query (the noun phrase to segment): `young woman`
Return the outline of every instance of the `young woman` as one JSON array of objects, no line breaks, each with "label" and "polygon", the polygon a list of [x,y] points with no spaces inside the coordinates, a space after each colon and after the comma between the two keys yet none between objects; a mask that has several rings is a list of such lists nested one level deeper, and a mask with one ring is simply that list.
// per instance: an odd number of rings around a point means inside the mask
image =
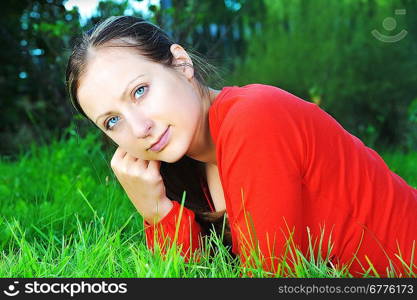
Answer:
[{"label": "young woman", "polygon": [[[67,67],[67,82],[73,105],[118,145],[111,162],[112,170],[138,211],[143,216],[148,248],[152,249],[167,236],[173,241],[178,220],[179,229],[176,241],[187,259],[192,251],[201,248],[200,236],[206,234],[212,225],[220,231],[224,215],[228,222],[223,243],[231,243],[233,252],[249,267],[255,252],[261,257],[264,270],[275,272],[281,260],[292,261],[287,251],[294,247],[307,254],[311,239],[315,254],[325,257],[330,248],[330,265],[337,267],[348,266],[351,274],[358,277],[371,269],[386,277],[387,269],[395,271],[397,276],[406,276],[411,271],[416,272],[416,256],[413,249],[417,234],[417,191],[390,170],[378,154],[342,128],[332,117],[317,106],[276,87],[259,84],[224,87],[217,91],[205,85],[204,76],[209,70],[202,60],[174,42],[158,27],[136,17],[111,17],[86,33],[75,46]],[[186,190],[185,208],[179,205]],[[317,244],[322,236],[321,251]]]}]

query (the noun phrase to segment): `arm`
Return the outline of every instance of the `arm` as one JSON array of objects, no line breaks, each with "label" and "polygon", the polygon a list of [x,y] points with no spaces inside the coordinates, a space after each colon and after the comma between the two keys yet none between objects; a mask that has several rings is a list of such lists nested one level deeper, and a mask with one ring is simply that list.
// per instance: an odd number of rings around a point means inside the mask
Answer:
[{"label": "arm", "polygon": [[201,247],[199,239],[199,235],[201,231],[200,225],[196,222],[194,212],[191,210],[181,206],[177,201],[172,201],[172,209],[156,223],[153,225],[144,218],[144,227],[147,246],[150,250],[153,250],[156,242],[165,255],[168,246],[169,247],[173,244],[174,240],[178,246],[182,245],[181,254],[187,262],[188,261],[193,252]]},{"label": "arm", "polygon": [[185,208],[179,209],[180,206],[178,202],[173,202],[166,197],[166,191],[162,177],[160,173],[160,161],[153,160],[147,161],[134,157],[118,146],[111,161],[111,166],[121,185],[137,210],[142,215],[144,222],[144,227],[148,248],[153,249],[156,241],[160,245],[162,254],[165,254],[168,247],[174,242],[182,246],[181,252],[187,261],[190,254],[189,249],[193,250],[198,248],[198,235],[201,230],[199,226],[194,219],[193,212]]},{"label": "arm", "polygon": [[[302,217],[303,205],[301,197],[302,184],[303,140],[297,129],[297,124],[293,121],[291,116],[299,109],[294,107],[294,112],[287,110],[286,104],[294,105],[289,97],[285,102],[272,101],[269,94],[252,100],[242,99],[236,102],[224,119],[219,132],[217,153],[219,166],[227,203],[227,209],[233,237],[233,252],[239,255],[244,265],[254,266],[255,262],[254,256],[250,251],[258,252],[260,257],[264,259],[261,266],[267,271],[276,271],[279,258],[285,254],[287,240],[294,229],[292,239],[295,245],[300,246],[305,230]],[[277,94],[273,97],[288,97],[288,95]],[[292,255],[286,254],[290,259]]]}]

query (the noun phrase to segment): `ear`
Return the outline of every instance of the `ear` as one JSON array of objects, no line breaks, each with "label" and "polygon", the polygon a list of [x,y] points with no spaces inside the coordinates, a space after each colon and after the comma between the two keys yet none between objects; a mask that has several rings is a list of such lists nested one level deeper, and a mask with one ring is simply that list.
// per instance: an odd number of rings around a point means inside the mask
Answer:
[{"label": "ear", "polygon": [[173,65],[177,67],[178,71],[182,73],[189,80],[193,79],[194,73],[193,64],[191,58],[182,46],[178,44],[174,44],[170,46],[170,50],[173,56]]}]

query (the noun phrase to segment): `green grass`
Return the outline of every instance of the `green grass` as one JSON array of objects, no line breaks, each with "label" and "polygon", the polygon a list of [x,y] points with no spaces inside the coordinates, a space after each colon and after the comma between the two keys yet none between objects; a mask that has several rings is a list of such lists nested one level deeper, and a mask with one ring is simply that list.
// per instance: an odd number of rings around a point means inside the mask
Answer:
[{"label": "green grass", "polygon": [[[0,277],[147,277],[158,278],[162,277],[189,278],[247,277],[246,271],[250,271],[253,277],[351,277],[346,271],[327,267],[328,257],[316,259],[297,250],[290,252],[288,258],[296,262],[293,270],[284,262],[275,274],[269,274],[256,265],[249,269],[245,269],[239,264],[239,259],[230,257],[227,250],[213,234],[207,238],[206,245],[199,260],[192,259],[186,263],[176,247],[171,248],[164,257],[157,248],[154,252],[148,250],[145,244],[142,220],[113,175],[109,166],[111,154],[102,150],[99,135],[92,132],[80,140],[73,129],[69,129],[65,139],[57,140],[46,146],[33,145],[13,161],[4,157],[0,158]],[[413,186],[417,186],[417,160],[416,156],[397,153],[387,153],[382,155],[388,165]],[[217,245],[216,255],[210,257],[210,245]],[[368,277],[376,277],[371,271]]]}]

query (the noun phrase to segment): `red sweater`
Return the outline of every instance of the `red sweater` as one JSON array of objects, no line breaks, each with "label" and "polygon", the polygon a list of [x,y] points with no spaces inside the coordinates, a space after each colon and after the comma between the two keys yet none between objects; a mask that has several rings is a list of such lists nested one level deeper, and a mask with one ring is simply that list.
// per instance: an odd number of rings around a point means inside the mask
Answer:
[{"label": "red sweater", "polygon": [[[231,229],[233,244],[232,252],[240,256],[244,264],[248,263],[247,250],[258,243],[258,248],[265,259],[263,266],[266,271],[274,271],[285,250],[285,243],[289,236],[289,230],[293,231],[291,247],[298,248],[307,257],[309,252],[309,235],[316,256],[322,232],[323,236],[321,256],[325,258],[329,246],[334,245],[330,252],[331,262],[338,267],[351,263],[349,271],[354,277],[360,277],[369,267],[367,257],[381,277],[385,277],[390,258],[398,276],[407,276],[396,254],[400,254],[405,262],[410,266],[413,242],[417,239],[417,190],[408,185],[402,178],[391,171],[379,155],[345,130],[339,123],[315,104],[303,100],[281,89],[269,85],[251,84],[241,87],[224,87],[216,98],[209,110],[210,131],[216,147],[217,164],[226,201],[226,209]],[[198,237],[201,229],[191,210],[184,207],[177,242],[183,245],[183,253],[187,258],[187,250],[199,248]],[[173,237],[175,232],[175,222],[179,214],[180,204],[174,201],[174,208],[158,223],[167,235]],[[154,228],[144,221],[148,247],[152,249]],[[417,266],[417,248],[413,263]],[[291,254],[287,254],[287,261],[292,259]],[[417,272],[415,265],[413,271]]]}]

